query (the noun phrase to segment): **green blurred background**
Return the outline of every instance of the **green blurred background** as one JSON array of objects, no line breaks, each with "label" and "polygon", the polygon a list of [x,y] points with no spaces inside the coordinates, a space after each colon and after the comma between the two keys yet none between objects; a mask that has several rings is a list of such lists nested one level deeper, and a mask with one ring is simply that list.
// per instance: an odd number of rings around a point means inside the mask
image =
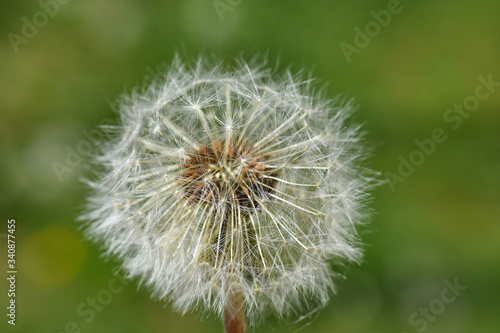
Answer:
[{"label": "green blurred background", "polygon": [[[235,56],[267,55],[272,62],[278,58],[283,68],[304,69],[318,78],[318,87],[328,82],[327,95],[333,98],[338,92],[354,99],[359,107],[354,120],[364,122],[369,144],[376,147],[369,164],[383,175],[397,174],[401,155],[405,160],[418,148],[414,140],[428,139],[435,128],[442,128],[447,138],[402,182],[377,188],[372,205],[375,212],[370,226],[362,231],[367,246],[364,265],[350,268],[336,295],[324,310],[296,323],[271,322],[257,328],[254,332],[418,332],[500,332],[500,308],[500,90],[499,86],[455,129],[442,118],[448,109],[474,95],[481,76],[500,82],[500,1],[402,1],[388,25],[377,30],[371,11],[386,10],[391,1],[345,1],[183,0],[176,1],[60,0],[59,8],[45,7],[55,15],[40,14],[44,7],[37,1],[2,1],[0,8],[0,137],[1,271],[6,272],[6,219],[17,218],[18,314],[16,327],[6,325],[7,287],[5,278],[0,279],[1,331],[36,332],[221,332],[221,325],[216,319],[193,314],[182,316],[172,311],[169,305],[150,300],[147,289],[137,291],[136,284],[116,284],[112,272],[117,262],[102,260],[98,246],[83,239],[75,221],[86,193],[78,178],[86,171],[79,161],[58,179],[53,163],[66,164],[67,149],[77,149],[86,138],[84,133],[97,127],[103,119],[118,119],[111,107],[118,96],[133,89],[162,64],[171,62],[176,52],[186,59],[194,59],[200,54],[231,62]],[[355,28],[365,29],[366,23],[371,30],[370,42],[346,59],[340,46],[343,42],[354,46]],[[455,281],[468,288],[441,310],[444,281]],[[434,307],[424,325],[418,308]],[[89,304],[94,297],[101,299],[94,311]],[[36,23],[40,26],[31,32],[26,22]]]}]

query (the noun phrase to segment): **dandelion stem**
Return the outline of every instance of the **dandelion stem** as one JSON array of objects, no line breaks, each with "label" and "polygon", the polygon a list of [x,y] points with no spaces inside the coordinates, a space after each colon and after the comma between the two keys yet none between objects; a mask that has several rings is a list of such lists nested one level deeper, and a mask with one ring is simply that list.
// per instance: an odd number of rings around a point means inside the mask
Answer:
[{"label": "dandelion stem", "polygon": [[244,305],[243,296],[241,292],[236,292],[228,298],[230,299],[228,306],[227,304],[224,315],[224,319],[225,333],[246,333],[246,322]]}]

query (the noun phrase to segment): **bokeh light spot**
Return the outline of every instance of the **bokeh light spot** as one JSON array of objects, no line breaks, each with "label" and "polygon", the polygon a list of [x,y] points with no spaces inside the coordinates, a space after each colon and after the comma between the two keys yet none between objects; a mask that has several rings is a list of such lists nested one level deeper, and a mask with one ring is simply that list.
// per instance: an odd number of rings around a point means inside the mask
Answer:
[{"label": "bokeh light spot", "polygon": [[27,237],[26,240],[19,245],[19,254],[18,261],[19,271],[34,284],[41,287],[49,288],[63,285],[69,282],[73,279],[84,263],[87,256],[85,247],[79,234],[67,228],[59,226],[50,226],[42,230]]}]

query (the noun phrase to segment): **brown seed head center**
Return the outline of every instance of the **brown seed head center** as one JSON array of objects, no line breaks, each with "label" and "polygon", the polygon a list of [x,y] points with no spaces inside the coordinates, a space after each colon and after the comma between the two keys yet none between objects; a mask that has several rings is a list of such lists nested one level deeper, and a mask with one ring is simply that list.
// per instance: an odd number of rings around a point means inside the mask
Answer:
[{"label": "brown seed head center", "polygon": [[214,141],[209,145],[202,146],[195,151],[189,152],[180,179],[180,184],[184,191],[184,196],[190,203],[223,204],[232,209],[251,210],[258,208],[262,202],[273,189],[276,182],[274,178],[277,174],[276,168],[265,163],[271,158],[268,154],[260,154],[258,150],[244,142],[235,145],[224,143],[220,141]]}]

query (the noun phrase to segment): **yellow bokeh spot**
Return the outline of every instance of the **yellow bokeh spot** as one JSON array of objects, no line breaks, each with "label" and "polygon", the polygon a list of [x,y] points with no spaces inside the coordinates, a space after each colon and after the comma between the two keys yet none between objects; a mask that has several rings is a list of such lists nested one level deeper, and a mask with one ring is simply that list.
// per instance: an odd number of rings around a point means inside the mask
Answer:
[{"label": "yellow bokeh spot", "polygon": [[71,281],[75,276],[82,266],[86,258],[86,249],[83,243],[80,234],[60,226],[50,226],[27,237],[25,241],[20,243],[18,249],[19,253],[17,266],[19,274],[22,274],[33,283],[41,287],[49,288],[63,285]]}]

